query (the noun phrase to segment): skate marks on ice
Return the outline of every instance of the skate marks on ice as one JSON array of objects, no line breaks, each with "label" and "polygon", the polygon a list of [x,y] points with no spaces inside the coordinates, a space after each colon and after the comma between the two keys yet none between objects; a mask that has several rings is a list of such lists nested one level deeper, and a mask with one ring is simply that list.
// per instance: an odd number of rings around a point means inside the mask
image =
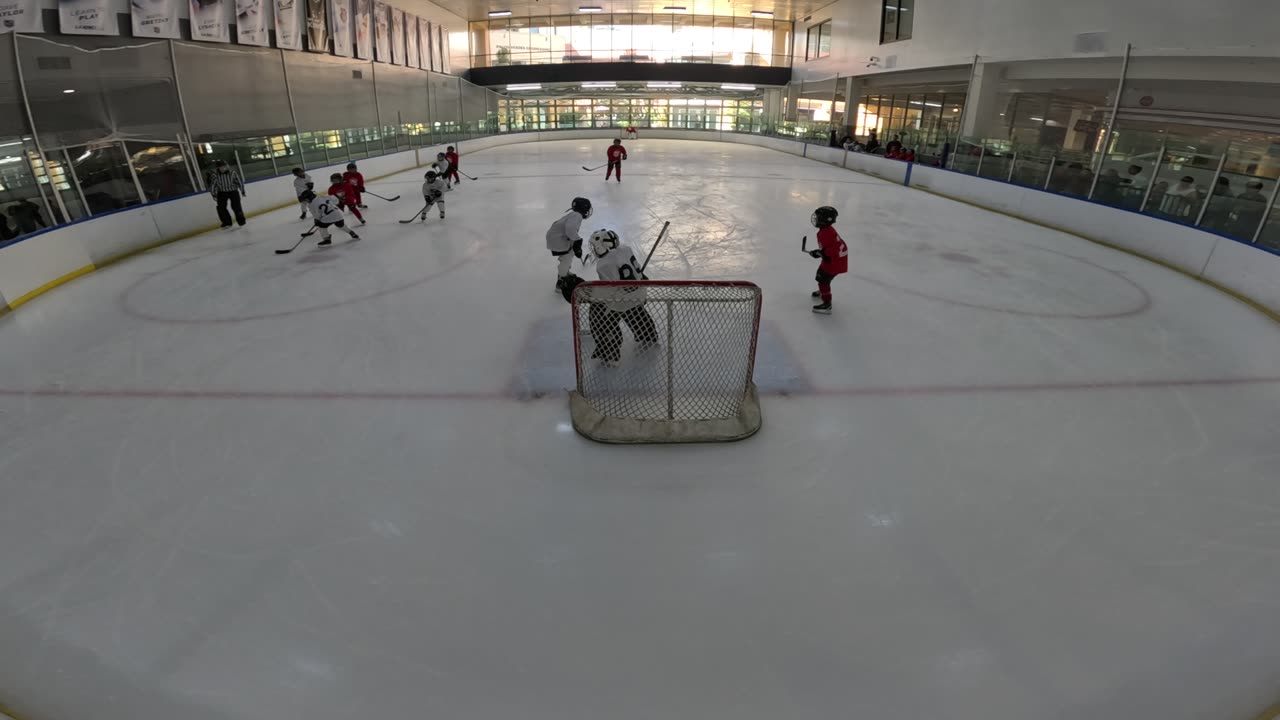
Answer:
[{"label": "skate marks on ice", "polygon": [[[566,304],[563,314],[540,320],[533,325],[516,359],[515,370],[506,392],[515,399],[526,400],[561,395],[577,385],[573,353],[573,332],[570,311]],[[812,388],[803,367],[780,332],[770,324],[762,322],[757,346],[754,379],[760,393],[787,395],[812,392]],[[623,391],[627,383],[649,386],[646,373],[665,371],[665,350],[661,347],[641,354],[634,339],[625,327],[621,366],[617,368],[591,367],[591,372],[609,373],[616,390]],[[583,336],[583,352],[589,356],[594,346],[591,336]]]},{"label": "skate marks on ice", "polygon": [[[263,252],[260,242],[234,252],[216,252],[187,258],[139,278],[121,293],[120,305],[126,314],[146,321],[179,324],[222,324],[281,317],[330,309],[410,289],[455,271],[475,259],[482,249],[482,236],[457,225],[450,231],[469,235],[460,241],[430,244],[397,242],[404,236],[381,238],[364,236],[360,241],[340,242],[326,248],[300,248],[298,253],[262,262],[246,272],[240,255],[244,252]],[[225,271],[229,265],[236,265],[236,272]],[[175,298],[190,298],[185,302],[175,302]]]}]

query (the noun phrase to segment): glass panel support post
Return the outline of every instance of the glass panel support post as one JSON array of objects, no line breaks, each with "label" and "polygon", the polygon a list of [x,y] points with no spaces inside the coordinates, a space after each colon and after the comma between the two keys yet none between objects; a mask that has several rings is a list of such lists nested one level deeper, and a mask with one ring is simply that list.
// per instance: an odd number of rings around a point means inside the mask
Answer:
[{"label": "glass panel support post", "polygon": [[1277,178],[1274,183],[1272,192],[1261,220],[1252,237],[1252,243],[1257,244],[1260,240],[1263,229],[1268,223],[1276,205],[1278,196],[1280,196],[1280,178]]},{"label": "glass panel support post", "polygon": [[1049,190],[1054,169],[1056,165],[1056,154],[1051,157],[1042,190]]},{"label": "glass panel support post", "polygon": [[1160,171],[1161,171],[1166,154],[1167,148],[1167,139],[1163,139],[1160,148],[1153,171],[1151,178],[1147,185],[1139,208],[1139,212],[1145,212],[1154,187],[1159,178]]},{"label": "glass panel support post", "polygon": [[1195,227],[1199,228],[1215,195],[1214,193],[1219,179],[1222,175],[1227,158],[1228,152],[1224,151],[1217,166],[1214,177],[1210,184],[1206,197],[1197,215],[1195,223]]}]

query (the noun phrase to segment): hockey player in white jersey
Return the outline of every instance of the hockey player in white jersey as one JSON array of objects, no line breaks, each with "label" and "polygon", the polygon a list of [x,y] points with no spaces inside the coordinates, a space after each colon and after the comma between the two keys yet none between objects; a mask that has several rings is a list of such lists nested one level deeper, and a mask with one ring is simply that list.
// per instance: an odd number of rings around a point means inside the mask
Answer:
[{"label": "hockey player in white jersey", "polygon": [[339,203],[339,198],[335,196],[318,196],[311,190],[306,190],[303,194],[313,218],[315,225],[318,229],[322,239],[317,245],[322,246],[327,246],[332,244],[329,227],[335,226],[349,235],[351,239],[357,240],[361,237],[345,226],[343,213]]},{"label": "hockey player in white jersey", "polygon": [[450,179],[450,175],[452,171],[452,166],[448,160],[445,153],[439,152],[437,156],[436,160],[431,167],[445,182],[446,189],[452,189],[452,183]]},{"label": "hockey player in white jersey", "polygon": [[[656,346],[658,342],[657,327],[644,305],[647,296],[643,287],[606,287],[596,290],[588,310],[589,325],[596,344],[591,357],[602,360],[606,366],[615,366],[620,363],[623,337],[619,324],[620,320],[627,324],[642,352]],[[603,281],[625,281],[647,280],[631,248],[620,243],[617,232],[601,228],[590,237],[591,251],[595,258],[598,276]]]},{"label": "hockey player in white jersey", "polygon": [[314,183],[310,176],[301,167],[296,167],[292,170],[293,180],[293,184],[301,209],[300,219],[306,219],[308,212],[308,202],[303,199],[303,193],[314,189]]},{"label": "hockey player in white jersey", "polygon": [[439,205],[439,219],[445,219],[445,202],[442,195],[449,189],[439,174],[433,170],[425,172],[425,181],[422,186],[423,197],[426,204],[420,216],[420,221],[425,221],[429,210],[434,205]]},{"label": "hockey player in white jersey", "polygon": [[558,273],[556,287],[556,292],[561,293],[565,279],[570,273],[573,257],[581,259],[583,242],[579,234],[582,221],[591,216],[593,210],[590,200],[577,196],[572,202],[570,210],[551,225],[546,234],[546,247],[558,261]]}]

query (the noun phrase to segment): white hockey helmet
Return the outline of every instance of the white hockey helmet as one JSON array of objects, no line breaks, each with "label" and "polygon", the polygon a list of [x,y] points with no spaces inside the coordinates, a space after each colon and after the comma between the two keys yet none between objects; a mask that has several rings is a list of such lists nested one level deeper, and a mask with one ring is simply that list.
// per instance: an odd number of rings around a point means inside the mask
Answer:
[{"label": "white hockey helmet", "polygon": [[619,238],[616,232],[606,229],[601,229],[592,233],[590,240],[593,253],[598,257],[604,257],[610,250],[618,248],[619,243]]}]

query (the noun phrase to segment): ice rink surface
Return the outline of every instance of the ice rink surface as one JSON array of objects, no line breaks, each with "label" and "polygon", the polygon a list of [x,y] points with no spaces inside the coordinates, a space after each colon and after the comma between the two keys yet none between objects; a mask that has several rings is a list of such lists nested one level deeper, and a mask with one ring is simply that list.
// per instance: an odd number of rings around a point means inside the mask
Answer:
[{"label": "ice rink surface", "polygon": [[[305,228],[292,208],[251,219],[248,228],[173,243],[77,280],[0,319],[0,701],[37,720],[443,719],[454,720],[692,720],[1245,718],[1273,700],[1280,683],[1280,327],[1234,300],[1162,267],[1067,236],[914,190],[769,150],[726,144],[638,140],[620,186],[579,168],[604,162],[604,141],[556,141],[464,154],[462,170],[480,177],[448,195],[448,220],[400,225],[420,204],[420,171],[369,183],[373,191],[405,197],[392,205],[370,198],[362,241],[274,256]],[[577,194],[596,204],[583,233],[605,226],[646,248],[664,219],[673,226],[649,273],[663,279],[747,279],[764,287],[764,429],[750,441],[720,446],[598,446],[571,432],[563,390],[573,377],[568,305],[553,293],[554,265],[542,235]],[[815,262],[796,251],[813,208],[837,206],[852,271],[834,282],[835,315],[809,312]]]}]

